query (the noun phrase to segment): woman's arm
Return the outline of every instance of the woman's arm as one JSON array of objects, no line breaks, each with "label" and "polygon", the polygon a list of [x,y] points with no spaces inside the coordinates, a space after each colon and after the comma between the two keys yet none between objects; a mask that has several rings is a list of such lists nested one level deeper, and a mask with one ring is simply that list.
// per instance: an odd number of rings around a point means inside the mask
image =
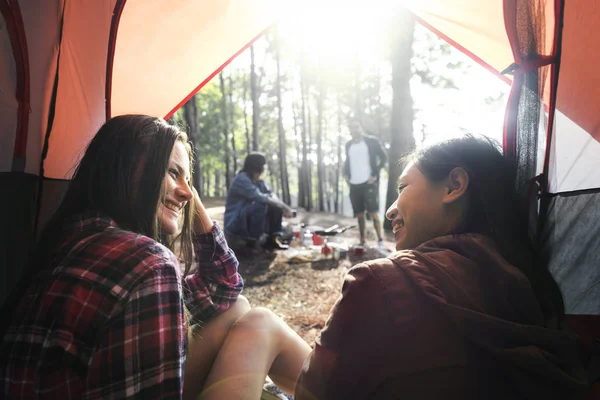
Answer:
[{"label": "woman's arm", "polygon": [[237,299],[243,288],[243,281],[241,276],[238,272],[238,261],[233,252],[228,246],[222,231],[210,218],[196,191],[194,189],[195,217],[193,226],[194,232],[193,237],[195,257],[198,267],[194,273],[184,278],[184,298],[191,315],[191,323],[206,322],[229,308]]}]

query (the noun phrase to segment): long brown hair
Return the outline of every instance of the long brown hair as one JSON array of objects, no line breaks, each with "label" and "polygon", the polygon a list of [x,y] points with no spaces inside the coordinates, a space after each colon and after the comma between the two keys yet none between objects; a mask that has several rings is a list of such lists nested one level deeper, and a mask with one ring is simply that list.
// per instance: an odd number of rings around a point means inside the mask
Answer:
[{"label": "long brown hair", "polygon": [[[157,216],[159,206],[165,196],[163,183],[174,144],[178,141],[183,142],[193,166],[193,153],[186,134],[177,127],[167,124],[164,120],[144,115],[123,115],[111,119],[105,123],[91,141],[76,169],[71,183],[61,204],[43,230],[33,258],[20,281],[14,288],[0,310],[0,340],[4,335],[4,330],[9,324],[12,311],[31,281],[40,271],[54,267],[52,259],[62,238],[65,221],[85,211],[97,211],[113,219],[121,228],[149,237],[162,243],[173,251],[178,250],[176,255],[185,265],[184,275],[188,273],[193,262],[192,223],[194,206],[193,199],[185,205],[182,228],[176,235],[168,235],[161,231]],[[188,312],[184,307],[184,319],[189,320]]]},{"label": "long brown hair", "polygon": [[57,245],[56,241],[60,236],[65,219],[82,212],[92,210],[106,214],[111,218],[123,229],[144,235],[161,242],[172,250],[179,249],[178,258],[185,262],[186,274],[191,266],[193,254],[191,240],[192,200],[185,207],[182,230],[177,234],[172,236],[163,233],[158,223],[157,212],[164,195],[163,181],[167,170],[171,152],[176,141],[181,141],[185,146],[190,158],[190,165],[193,165],[193,154],[186,134],[175,126],[167,124],[164,120],[144,115],[123,115],[111,119],[104,124],[93,138],[75,171],[72,181],[62,203],[45,228],[40,238],[35,264],[37,268],[48,267],[49,257]]}]

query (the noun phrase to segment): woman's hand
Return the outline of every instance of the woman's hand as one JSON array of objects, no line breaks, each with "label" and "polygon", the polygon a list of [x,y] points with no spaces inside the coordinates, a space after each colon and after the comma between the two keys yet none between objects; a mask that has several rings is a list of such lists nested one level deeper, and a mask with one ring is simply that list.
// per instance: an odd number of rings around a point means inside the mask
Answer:
[{"label": "woman's hand", "polygon": [[193,194],[194,198],[193,204],[194,210],[194,215],[192,228],[195,234],[207,233],[211,231],[214,225],[212,220],[209,216],[202,202],[196,189],[192,187]]},{"label": "woman's hand", "polygon": [[294,218],[294,214],[292,210],[287,210],[283,212],[283,216],[286,218]]}]

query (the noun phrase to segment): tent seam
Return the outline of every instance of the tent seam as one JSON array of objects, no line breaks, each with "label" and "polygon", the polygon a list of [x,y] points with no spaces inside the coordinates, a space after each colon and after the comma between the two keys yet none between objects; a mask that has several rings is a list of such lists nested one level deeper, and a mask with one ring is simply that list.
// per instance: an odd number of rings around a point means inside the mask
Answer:
[{"label": "tent seam", "polygon": [[56,68],[53,87],[48,109],[48,117],[47,126],[42,149],[40,162],[39,175],[39,180],[37,194],[37,203],[35,220],[34,225],[34,232],[37,232],[38,228],[43,192],[44,170],[44,163],[48,153],[49,147],[49,142],[53,126],[55,115],[56,104],[58,92],[59,75],[64,23],[64,17],[67,6],[67,0],[64,1],[59,26],[58,46],[57,55]]},{"label": "tent seam", "polygon": [[107,50],[106,82],[105,91],[105,116],[106,120],[110,120],[112,112],[111,108],[112,92],[112,80],[114,63],[114,59],[116,48],[116,43],[120,21],[126,2],[126,0],[117,0],[113,12],[109,36],[109,40]]},{"label": "tent seam", "polygon": [[0,2],[0,9],[5,19],[7,26],[16,67],[16,75],[17,79],[15,95],[18,104],[17,111],[17,125],[13,150],[13,156],[12,171],[24,171],[26,163],[26,154],[30,105],[30,79],[28,55],[27,43],[20,8],[17,2],[12,1],[10,2]]},{"label": "tent seam", "polygon": [[194,89],[180,102],[170,111],[164,116],[165,120],[169,119],[172,115],[188,101],[205,85],[228,65],[237,57],[251,46],[254,42],[260,38],[274,26],[278,22],[274,22],[256,36],[231,57],[228,59]]}]

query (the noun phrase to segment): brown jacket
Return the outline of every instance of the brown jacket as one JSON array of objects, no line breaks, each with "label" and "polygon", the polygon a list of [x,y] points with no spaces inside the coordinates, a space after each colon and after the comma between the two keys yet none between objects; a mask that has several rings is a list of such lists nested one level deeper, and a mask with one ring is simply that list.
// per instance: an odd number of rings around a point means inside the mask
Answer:
[{"label": "brown jacket", "polygon": [[352,268],[345,279],[342,292],[312,353],[305,363],[297,384],[295,400],[320,399],[578,399],[585,388],[585,377],[577,356],[577,341],[568,333],[544,328],[542,314],[527,278],[518,270],[506,262],[495,249],[490,239],[480,235],[465,234],[436,238],[411,251],[398,252],[387,258],[360,264]]}]

